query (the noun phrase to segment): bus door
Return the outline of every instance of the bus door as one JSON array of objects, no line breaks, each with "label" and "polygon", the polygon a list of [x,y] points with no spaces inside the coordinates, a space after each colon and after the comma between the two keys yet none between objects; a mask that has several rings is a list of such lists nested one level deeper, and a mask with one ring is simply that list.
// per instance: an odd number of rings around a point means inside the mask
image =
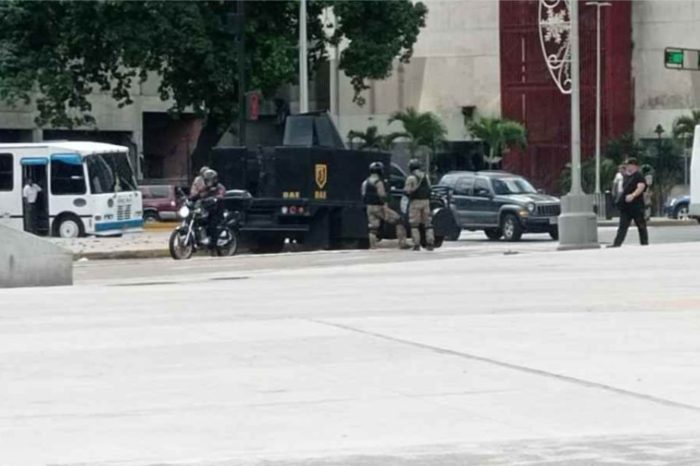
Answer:
[{"label": "bus door", "polygon": [[20,190],[20,194],[29,179],[41,187],[42,191],[38,195],[32,212],[33,220],[30,216],[29,206],[27,201],[21,193],[23,204],[24,231],[32,231],[32,221],[33,223],[33,232],[38,235],[49,236],[49,212],[48,159],[44,157],[23,157],[20,161],[22,168],[22,185]]}]

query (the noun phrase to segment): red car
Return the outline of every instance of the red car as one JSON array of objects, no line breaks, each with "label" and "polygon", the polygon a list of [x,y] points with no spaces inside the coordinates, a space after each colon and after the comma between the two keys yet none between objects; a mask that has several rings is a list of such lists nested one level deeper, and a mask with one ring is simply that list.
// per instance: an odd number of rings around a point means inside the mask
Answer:
[{"label": "red car", "polygon": [[177,195],[177,187],[173,185],[145,185],[139,187],[143,198],[143,218],[146,223],[150,222],[161,221],[176,220],[179,203]]}]

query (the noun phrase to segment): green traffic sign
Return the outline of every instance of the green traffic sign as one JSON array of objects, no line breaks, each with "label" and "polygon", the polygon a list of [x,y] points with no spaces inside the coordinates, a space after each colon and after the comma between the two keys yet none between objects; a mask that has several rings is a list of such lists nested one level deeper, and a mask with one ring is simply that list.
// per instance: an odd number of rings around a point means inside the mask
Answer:
[{"label": "green traffic sign", "polygon": [[678,70],[700,70],[700,50],[679,48],[666,48],[664,52],[664,64],[666,68]]}]

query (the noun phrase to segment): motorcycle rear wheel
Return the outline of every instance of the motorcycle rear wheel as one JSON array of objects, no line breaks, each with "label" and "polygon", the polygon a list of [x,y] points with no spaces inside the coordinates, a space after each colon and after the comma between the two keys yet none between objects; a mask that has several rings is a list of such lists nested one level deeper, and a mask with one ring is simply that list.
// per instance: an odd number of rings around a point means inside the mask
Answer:
[{"label": "motorcycle rear wheel", "polygon": [[183,244],[184,235],[178,230],[174,230],[171,234],[169,240],[169,250],[171,257],[175,260],[186,260],[191,258],[193,254],[194,249],[193,245],[190,240],[189,244]]},{"label": "motorcycle rear wheel", "polygon": [[[221,230],[220,235],[217,239],[215,250],[216,250],[216,255],[220,257],[227,257],[234,256],[237,252],[239,243],[238,234],[236,231],[229,228]],[[222,244],[218,244],[222,241],[221,236],[225,234],[231,239]]]}]

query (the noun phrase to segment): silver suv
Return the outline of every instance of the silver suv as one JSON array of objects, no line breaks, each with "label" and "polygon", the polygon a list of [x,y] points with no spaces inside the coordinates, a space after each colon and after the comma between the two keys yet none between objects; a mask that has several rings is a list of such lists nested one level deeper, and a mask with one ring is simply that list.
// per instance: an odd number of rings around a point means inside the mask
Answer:
[{"label": "silver suv", "polygon": [[503,238],[508,241],[518,241],[524,233],[549,233],[552,239],[558,239],[558,217],[561,211],[559,198],[540,193],[523,177],[505,172],[497,171],[467,172],[462,171],[449,173],[443,176],[438,185],[450,189],[450,207],[459,230],[483,230],[489,239],[496,240]]}]

